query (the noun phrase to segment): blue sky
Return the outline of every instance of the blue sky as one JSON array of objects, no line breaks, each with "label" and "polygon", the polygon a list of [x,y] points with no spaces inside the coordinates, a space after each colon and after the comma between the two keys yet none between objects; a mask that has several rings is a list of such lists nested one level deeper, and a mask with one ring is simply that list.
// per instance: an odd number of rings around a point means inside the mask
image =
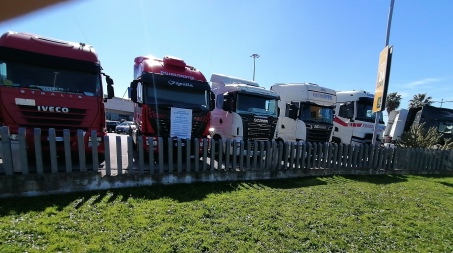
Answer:
[{"label": "blue sky", "polygon": [[[13,31],[33,33],[57,39],[87,43],[93,46],[98,54],[105,72],[114,79],[116,96],[122,97],[133,77],[133,59],[144,54],[159,57],[170,55],[184,59],[186,63],[200,69],[208,80],[213,72],[248,79],[253,78],[253,59],[249,56],[257,52],[255,81],[268,89],[273,83],[296,82],[311,82],[337,90],[365,90],[374,93],[379,55],[385,44],[385,40],[390,0],[231,0],[227,1],[211,0],[161,0],[75,0],[1,23],[0,32]],[[389,92],[399,92],[403,97],[401,108],[407,108],[409,99],[415,94],[426,93],[436,101],[453,101],[453,23],[450,18],[453,7],[453,0],[426,1],[422,0],[395,0],[390,40],[390,45],[394,46]],[[453,108],[453,103],[444,103],[443,107]]]}]

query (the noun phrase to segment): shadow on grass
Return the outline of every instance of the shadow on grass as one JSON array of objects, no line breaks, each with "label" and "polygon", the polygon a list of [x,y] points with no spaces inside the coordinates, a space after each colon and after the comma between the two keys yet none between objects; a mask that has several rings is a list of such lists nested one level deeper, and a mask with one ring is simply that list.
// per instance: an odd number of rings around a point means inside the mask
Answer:
[{"label": "shadow on grass", "polygon": [[444,182],[440,182],[440,184],[441,184],[448,187],[453,187],[453,184],[452,183]]},{"label": "shadow on grass", "polygon": [[[0,216],[15,214],[26,213],[32,211],[43,211],[50,206],[60,211],[69,206],[72,206],[77,209],[82,207],[86,204],[95,205],[102,202],[112,203],[120,201],[126,203],[131,198],[136,199],[153,200],[167,198],[180,202],[189,202],[202,199],[211,194],[221,194],[235,191],[241,188],[262,188],[291,189],[331,184],[344,183],[351,181],[365,182],[375,184],[388,184],[404,182],[409,179],[403,175],[381,175],[375,176],[353,175],[348,176],[306,177],[289,179],[229,182],[195,183],[191,184],[161,185],[131,188],[114,189],[98,191],[82,192],[34,197],[7,198],[0,201]],[[445,182],[439,182],[446,186],[453,187],[453,184]]]},{"label": "shadow on grass", "polygon": [[328,184],[328,183],[316,177],[306,177],[302,178],[287,179],[277,180],[255,181],[259,184],[270,188],[283,189],[291,189],[304,187],[308,187]]},{"label": "shadow on grass", "polygon": [[355,181],[364,182],[381,185],[386,184],[405,182],[408,180],[406,176],[402,175],[375,175],[371,176],[357,175],[345,175],[344,178],[350,180]]},{"label": "shadow on grass", "polygon": [[82,207],[87,204],[94,205],[104,202],[112,203],[120,201],[126,203],[129,198],[149,200],[153,200],[165,198],[169,198],[179,202],[189,202],[202,199],[211,194],[220,194],[235,191],[239,188],[268,188],[287,189],[323,185],[328,184],[314,177],[305,178],[274,180],[250,181],[226,182],[201,183],[169,185],[158,185],[146,187],[127,188],[98,191],[83,192],[33,197],[23,197],[2,199],[0,203],[0,216],[25,213],[32,211],[40,212],[49,207],[55,208],[60,211],[69,206],[77,209]]}]

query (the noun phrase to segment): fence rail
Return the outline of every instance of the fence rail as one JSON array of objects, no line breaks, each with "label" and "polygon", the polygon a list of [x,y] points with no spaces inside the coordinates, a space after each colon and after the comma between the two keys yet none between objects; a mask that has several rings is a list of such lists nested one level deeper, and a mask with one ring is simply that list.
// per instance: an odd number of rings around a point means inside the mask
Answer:
[{"label": "fence rail", "polygon": [[[453,151],[428,149],[387,147],[370,145],[348,145],[329,143],[284,143],[256,141],[221,141],[205,139],[167,139],[159,138],[157,142],[158,152],[146,152],[143,147],[143,139],[139,136],[136,148],[130,136],[105,136],[102,141],[105,147],[105,156],[99,153],[96,132],[91,132],[92,152],[87,153],[84,148],[83,131],[79,130],[76,137],[76,144],[70,142],[69,130],[64,130],[62,138],[56,138],[55,129],[49,129],[48,143],[44,143],[48,150],[42,152],[41,129],[34,129],[34,152],[28,152],[26,138],[26,129],[20,128],[17,135],[11,136],[7,127],[1,127],[0,197],[7,196],[54,193],[82,190],[104,189],[142,185],[199,182],[199,181],[244,180],[252,180],[320,175],[371,174],[401,174],[405,173],[420,174],[447,174],[453,171]],[[81,178],[88,178],[91,183],[84,185],[80,183]],[[54,186],[50,186],[45,179],[52,179]],[[70,150],[71,145],[76,145],[77,149]],[[153,144],[153,139],[149,138],[147,142]],[[65,148],[57,151],[57,145]]]}]

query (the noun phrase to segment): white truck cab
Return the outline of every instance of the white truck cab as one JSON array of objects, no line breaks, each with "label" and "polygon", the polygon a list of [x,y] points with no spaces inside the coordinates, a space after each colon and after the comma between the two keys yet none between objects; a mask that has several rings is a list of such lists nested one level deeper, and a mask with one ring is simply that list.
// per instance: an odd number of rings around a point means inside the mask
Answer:
[{"label": "white truck cab", "polygon": [[290,142],[298,142],[302,141],[315,142],[329,142],[331,132],[333,125],[333,112],[336,102],[336,93],[334,90],[319,86],[320,85],[309,83],[289,83],[287,84],[276,84],[271,87],[271,90],[276,92],[281,97],[278,106],[280,111],[276,137],[277,141]]},{"label": "white truck cab", "polygon": [[[336,143],[351,144],[360,144],[365,143],[370,144],[372,143],[375,119],[376,113],[372,113],[374,94],[361,90],[363,91],[337,91],[337,102],[334,119],[334,126],[331,137],[331,141]],[[380,115],[380,119],[377,131],[376,143],[380,143],[385,126],[382,115],[382,112],[378,112]]]},{"label": "white truck cab", "polygon": [[277,113],[277,104],[279,97],[276,93],[259,86],[258,83],[252,81],[224,75],[216,74],[212,74],[210,81],[211,81],[212,91],[215,95],[216,104],[212,114],[211,122],[210,137],[216,140],[223,139],[221,140],[251,141],[255,140],[264,141],[273,140],[275,133],[275,129],[278,117]]}]

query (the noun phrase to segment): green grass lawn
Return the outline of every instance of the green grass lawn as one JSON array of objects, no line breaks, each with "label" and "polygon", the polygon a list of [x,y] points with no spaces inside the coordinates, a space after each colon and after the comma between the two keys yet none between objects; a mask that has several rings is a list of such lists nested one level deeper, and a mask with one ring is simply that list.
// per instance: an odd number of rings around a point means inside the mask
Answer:
[{"label": "green grass lawn", "polygon": [[325,177],[267,181],[219,183],[146,187],[17,199],[0,199],[0,252],[453,252],[453,177],[391,176],[370,176],[338,177]]}]

